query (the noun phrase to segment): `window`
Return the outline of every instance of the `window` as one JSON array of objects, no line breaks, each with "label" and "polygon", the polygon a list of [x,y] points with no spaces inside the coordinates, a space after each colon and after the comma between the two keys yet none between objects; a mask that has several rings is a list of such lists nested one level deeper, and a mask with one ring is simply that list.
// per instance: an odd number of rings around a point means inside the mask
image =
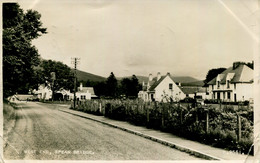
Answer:
[{"label": "window", "polygon": [[87,99],[86,98],[86,96],[85,95],[81,95],[81,100]]},{"label": "window", "polygon": [[217,92],[217,99],[220,100],[220,92]]},{"label": "window", "polygon": [[234,83],[234,89],[236,89],[236,83]]},{"label": "window", "polygon": [[173,84],[171,82],[169,85],[169,89],[172,90]]},{"label": "window", "polygon": [[227,97],[230,101],[230,92],[227,92]]},{"label": "window", "polygon": [[227,88],[230,88],[230,80],[227,80]]},{"label": "window", "polygon": [[220,81],[217,81],[217,88],[221,87],[220,86]]}]

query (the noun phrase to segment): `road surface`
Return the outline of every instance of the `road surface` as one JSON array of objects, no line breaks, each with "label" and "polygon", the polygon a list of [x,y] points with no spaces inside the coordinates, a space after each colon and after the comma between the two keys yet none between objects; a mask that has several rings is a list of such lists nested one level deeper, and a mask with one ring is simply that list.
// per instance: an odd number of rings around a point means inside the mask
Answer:
[{"label": "road surface", "polygon": [[15,124],[13,128],[4,139],[8,142],[6,146],[4,146],[4,158],[8,160],[10,159],[29,160],[94,160],[197,160],[197,158],[188,154],[152,141],[118,129],[110,127],[106,125],[59,111],[54,107],[49,107],[52,105],[33,102],[23,102],[19,104],[19,109],[16,110],[17,114]]}]

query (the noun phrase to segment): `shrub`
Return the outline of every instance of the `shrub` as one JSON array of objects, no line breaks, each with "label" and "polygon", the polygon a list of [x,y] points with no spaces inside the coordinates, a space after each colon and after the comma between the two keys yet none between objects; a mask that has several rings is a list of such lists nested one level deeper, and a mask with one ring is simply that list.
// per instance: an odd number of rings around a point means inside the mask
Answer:
[{"label": "shrub", "polygon": [[[230,150],[235,150],[246,153],[251,147],[253,139],[253,109],[251,108],[245,112],[245,108],[241,107],[235,110],[233,106],[224,105],[222,108],[215,108],[210,106],[206,107],[200,107],[196,108],[189,105],[181,106],[176,103],[157,103],[159,102],[148,103],[138,100],[100,100],[98,101],[87,101],[80,104],[77,108],[78,110],[94,114],[104,114],[106,117],[118,120],[124,120],[136,125],[142,125],[149,128],[158,129],[172,133],[176,135],[184,137],[217,147],[224,148]],[[242,137],[238,143],[236,133],[237,129],[237,113],[241,118],[241,131]],[[206,131],[206,115],[207,111],[209,118],[209,128],[207,133]],[[100,102],[104,107],[100,113],[99,107]],[[149,122],[147,119],[147,112],[149,112]]]}]

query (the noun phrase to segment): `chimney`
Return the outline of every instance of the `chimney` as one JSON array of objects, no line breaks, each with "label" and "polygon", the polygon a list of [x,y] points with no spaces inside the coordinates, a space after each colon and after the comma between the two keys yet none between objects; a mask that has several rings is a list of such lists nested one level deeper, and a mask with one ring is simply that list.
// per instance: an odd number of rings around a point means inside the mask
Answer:
[{"label": "chimney", "polygon": [[80,83],[80,91],[84,90],[83,89],[83,85],[84,84]]},{"label": "chimney", "polygon": [[179,81],[178,85],[181,86],[181,83]]},{"label": "chimney", "polygon": [[171,73],[167,72],[167,75],[170,76],[170,74]]},{"label": "chimney", "polygon": [[142,85],[143,86],[145,86],[145,82],[143,80]]},{"label": "chimney", "polygon": [[160,80],[161,76],[160,72],[158,72],[157,75],[157,81]]},{"label": "chimney", "polygon": [[151,72],[149,75],[149,81],[152,81],[153,78]]},{"label": "chimney", "polygon": [[243,62],[233,62],[233,70],[240,66],[241,65],[246,64]]}]

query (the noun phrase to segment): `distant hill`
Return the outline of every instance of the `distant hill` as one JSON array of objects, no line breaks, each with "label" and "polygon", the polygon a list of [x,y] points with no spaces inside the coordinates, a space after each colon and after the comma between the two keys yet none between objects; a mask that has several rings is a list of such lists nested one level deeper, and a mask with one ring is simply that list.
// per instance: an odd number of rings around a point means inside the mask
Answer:
[{"label": "distant hill", "polygon": [[198,81],[187,83],[181,83],[181,86],[203,86],[204,84],[205,83],[201,80],[202,81]]},{"label": "distant hill", "polygon": [[[195,78],[188,76],[172,76],[172,77],[176,83],[181,83],[182,86],[203,86],[204,84],[202,80],[199,80]],[[80,80],[86,81],[90,80],[91,81],[96,81],[101,82],[99,81],[104,81],[107,79],[104,77],[96,75],[86,72],[79,70],[77,70],[77,75],[78,81],[82,81]],[[144,81],[147,82],[148,78],[147,76],[138,76],[138,75],[136,76],[140,84]],[[125,77],[117,77],[117,79],[119,82],[124,78],[130,78],[133,76],[127,76]],[[154,78],[156,78],[155,76]]]},{"label": "distant hill", "polygon": [[175,82],[182,83],[187,83],[198,82],[199,80],[189,76],[175,76],[177,77],[172,76],[172,77]]},{"label": "distant hill", "polygon": [[[86,72],[80,70],[76,70],[77,76],[78,81],[86,81],[90,80],[91,81],[95,81],[99,82],[104,81],[107,79],[101,76],[96,75]],[[73,70],[72,70],[73,72],[75,71]]]},{"label": "distant hill", "polygon": [[[142,76],[136,76],[140,84],[141,83],[144,81],[146,82],[148,79],[148,77]],[[128,76],[124,77],[116,77],[118,81],[119,80],[120,81],[124,78],[132,78],[132,76]]]},{"label": "distant hill", "polygon": [[[188,76],[172,76],[172,78],[173,78],[175,82],[180,83],[184,86],[203,86],[204,84],[202,80],[199,80],[195,78]],[[138,79],[139,83],[142,83],[143,81],[147,82],[148,81],[148,77],[146,76],[136,76]],[[124,77],[119,77],[116,79],[121,80],[124,78],[130,78],[133,76],[128,76]],[[156,78],[155,76],[154,78]]]}]

